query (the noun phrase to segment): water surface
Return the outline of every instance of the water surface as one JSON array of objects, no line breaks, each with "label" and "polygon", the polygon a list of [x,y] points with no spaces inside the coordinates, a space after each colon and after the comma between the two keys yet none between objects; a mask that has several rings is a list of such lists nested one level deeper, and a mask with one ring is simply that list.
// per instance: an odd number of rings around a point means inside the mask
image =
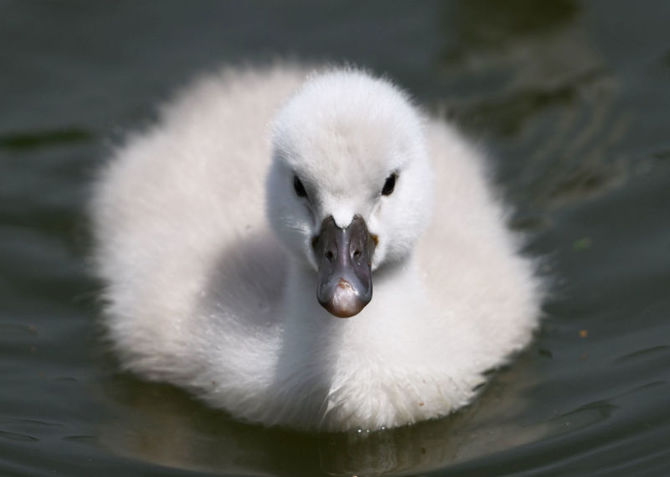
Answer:
[{"label": "water surface", "polygon": [[[476,0],[441,2],[175,2],[26,2],[0,1],[0,444],[0,475],[197,475],[201,472],[228,475],[485,475],[489,474],[614,475],[667,475],[670,471],[670,142],[670,34],[667,27],[670,5],[662,1],[549,2]],[[543,257],[543,271],[553,278],[553,292],[544,307],[545,318],[534,344],[508,367],[496,373],[478,401],[452,417],[390,432],[309,435],[236,423],[222,413],[207,408],[171,386],[147,383],[120,371],[99,337],[99,284],[87,275],[88,238],[85,207],[92,176],[124,134],[153,120],[156,105],[195,74],[227,64],[262,63],[279,57],[313,61],[352,61],[394,78],[432,112],[450,117],[491,152],[501,190],[516,209],[510,225],[529,234],[528,252]]]}]

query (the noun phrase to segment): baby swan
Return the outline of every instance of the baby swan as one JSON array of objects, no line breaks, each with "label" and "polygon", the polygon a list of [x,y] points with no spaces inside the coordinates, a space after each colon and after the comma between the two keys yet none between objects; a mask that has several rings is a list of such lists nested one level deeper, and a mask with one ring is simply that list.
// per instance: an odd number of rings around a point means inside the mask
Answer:
[{"label": "baby swan", "polygon": [[540,292],[531,261],[518,255],[516,240],[504,226],[504,211],[487,186],[480,154],[444,121],[425,118],[394,84],[354,69],[335,69],[308,75],[297,67],[278,67],[255,70],[231,70],[199,80],[165,107],[155,127],[131,138],[102,172],[92,202],[97,271],[107,284],[105,324],[124,367],[152,380],[164,380],[189,389],[207,402],[243,420],[302,429],[335,431],[399,426],[445,415],[470,402],[487,369],[503,364],[510,354],[526,345],[537,322]]}]

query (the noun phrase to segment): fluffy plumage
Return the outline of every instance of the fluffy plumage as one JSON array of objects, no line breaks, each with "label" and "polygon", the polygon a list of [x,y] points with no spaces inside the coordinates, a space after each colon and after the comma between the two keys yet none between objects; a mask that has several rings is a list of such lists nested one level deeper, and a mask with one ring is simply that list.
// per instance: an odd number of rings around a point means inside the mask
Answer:
[{"label": "fluffy plumage", "polygon": [[[393,84],[356,70],[337,69],[309,75],[299,68],[281,66],[255,70],[231,70],[199,80],[164,107],[157,125],[129,139],[101,174],[92,204],[98,272],[107,283],[105,325],[125,367],[151,380],[165,380],[190,389],[201,398],[243,420],[307,429],[336,430],[398,426],[445,415],[470,401],[486,370],[499,365],[528,342],[537,320],[540,293],[531,262],[518,254],[515,238],[503,227],[504,212],[487,185],[480,153],[444,121],[426,118]],[[320,306],[315,297],[316,273],[311,241],[328,214],[344,228],[356,213],[362,216],[379,241],[372,262],[374,290],[372,301],[356,317],[336,319]],[[393,194],[380,194],[387,177],[398,174]],[[304,184],[307,198],[297,196],[293,183],[296,174]]]}]

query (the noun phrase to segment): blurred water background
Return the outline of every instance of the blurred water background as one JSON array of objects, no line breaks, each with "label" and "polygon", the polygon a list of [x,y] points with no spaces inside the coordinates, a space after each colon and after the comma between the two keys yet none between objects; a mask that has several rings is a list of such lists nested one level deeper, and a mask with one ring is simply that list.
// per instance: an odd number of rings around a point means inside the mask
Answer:
[{"label": "blurred water background", "polygon": [[[670,74],[670,2],[662,1],[509,0],[321,2],[116,1],[112,2],[0,0],[0,476],[108,475],[389,475],[670,475]],[[128,131],[148,125],[155,116],[155,107],[192,76],[230,64],[260,64],[280,58],[309,62],[350,61],[392,77],[430,111],[450,117],[491,151],[502,190],[517,210],[510,225],[529,234],[528,252],[543,256],[545,272],[554,277],[553,293],[545,305],[546,318],[534,344],[507,368],[496,373],[478,401],[452,417],[403,429],[367,434],[309,435],[236,423],[171,386],[150,384],[118,371],[114,358],[104,351],[97,324],[99,284],[88,276],[86,258],[90,246],[84,209],[93,174]]]}]

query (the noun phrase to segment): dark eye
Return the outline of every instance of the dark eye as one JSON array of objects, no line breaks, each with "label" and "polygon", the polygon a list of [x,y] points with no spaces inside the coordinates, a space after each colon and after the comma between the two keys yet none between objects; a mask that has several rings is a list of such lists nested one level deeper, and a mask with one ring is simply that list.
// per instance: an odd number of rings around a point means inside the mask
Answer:
[{"label": "dark eye", "polygon": [[381,193],[386,196],[390,195],[394,190],[396,182],[397,177],[397,173],[395,172],[394,172],[387,178],[385,182]]},{"label": "dark eye", "polygon": [[298,197],[307,197],[307,193],[304,187],[304,186],[300,180],[297,176],[298,175],[294,175],[293,185],[294,187],[295,192]]}]

